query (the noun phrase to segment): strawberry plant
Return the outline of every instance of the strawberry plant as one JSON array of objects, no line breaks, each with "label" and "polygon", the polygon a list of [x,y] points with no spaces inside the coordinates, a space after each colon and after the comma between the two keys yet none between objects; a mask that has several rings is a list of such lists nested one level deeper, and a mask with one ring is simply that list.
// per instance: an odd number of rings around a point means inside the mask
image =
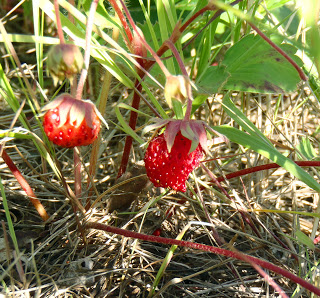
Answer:
[{"label": "strawberry plant", "polygon": [[319,206],[319,122],[319,9],[318,1],[250,1],[244,0],[156,1],[129,3],[122,1],[88,1],[40,0],[16,4],[9,0],[0,6],[0,137],[0,182],[2,218],[2,233],[0,237],[1,295],[64,296],[81,297],[85,295],[130,297],[181,296],[259,296],[304,297],[320,294],[318,266],[319,260],[318,242]]}]

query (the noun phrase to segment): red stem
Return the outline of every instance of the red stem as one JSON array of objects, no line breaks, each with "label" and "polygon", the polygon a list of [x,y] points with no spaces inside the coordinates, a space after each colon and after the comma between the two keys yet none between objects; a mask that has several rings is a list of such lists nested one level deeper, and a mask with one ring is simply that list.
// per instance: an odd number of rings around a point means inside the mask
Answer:
[{"label": "red stem", "polygon": [[[161,69],[164,73],[167,78],[170,74],[166,67],[160,58],[157,54],[149,45],[146,41],[145,38],[140,35],[139,31],[138,31],[133,19],[132,19],[131,15],[124,2],[122,1],[124,0],[119,0],[127,16],[128,20],[140,41],[144,46],[151,54]],[[133,48],[133,53],[136,54],[134,50]],[[144,61],[142,64],[140,63],[143,67]],[[138,61],[139,63],[139,59],[135,59]]]},{"label": "red stem", "polygon": [[[125,144],[123,151],[123,153],[120,166],[118,173],[117,178],[119,178],[125,173],[129,159],[132,144],[133,140],[131,136],[127,135],[126,137]],[[129,122],[129,126],[134,130],[136,126],[138,115],[136,112],[131,111],[130,116]],[[132,103],[132,107],[137,110],[139,109],[140,101],[140,96],[138,92],[134,92]],[[142,87],[138,79],[135,82],[136,89],[141,93]],[[142,76],[141,71],[138,71],[138,74]]]},{"label": "red stem", "polygon": [[306,81],[308,80],[308,78],[303,71],[291,57],[287,54],[277,45],[273,42],[257,27],[252,23],[250,22],[248,22],[253,29],[270,45],[286,59],[297,71],[301,79],[301,80]]},{"label": "red stem", "polygon": [[206,251],[247,262],[251,262],[264,268],[272,271],[290,279],[291,281],[300,285],[304,288],[316,294],[316,295],[320,295],[320,289],[308,282],[284,269],[269,262],[262,260],[258,258],[247,255],[237,251],[231,251],[221,248],[192,242],[173,239],[150,235],[147,235],[110,226],[101,223],[93,222],[89,222],[86,224],[86,228],[91,229],[97,229],[131,238],[168,245],[176,245],[190,248],[198,250]]},{"label": "red stem", "polygon": [[[280,167],[278,164],[274,163],[269,163],[271,164],[267,164],[245,169],[225,175],[225,177],[218,177],[216,181],[221,182],[225,180],[225,178],[229,180],[230,179],[241,176],[260,171],[265,170],[271,169],[275,169]],[[320,161],[294,161],[298,166],[305,167],[320,167]]]},{"label": "red stem", "polygon": [[[117,177],[118,178],[122,176],[125,172],[127,167],[132,144],[132,139],[131,135],[126,137],[125,145],[121,162]],[[129,126],[134,130],[136,126],[137,116],[136,112],[132,111],[131,110],[129,122]],[[134,92],[132,104],[132,108],[138,109],[140,104],[140,97],[138,93]],[[159,49],[155,54],[155,57],[160,57],[168,50],[168,46],[164,42]],[[143,60],[143,64],[145,72],[152,67],[155,61],[149,61]],[[173,44],[180,38],[180,34],[174,31],[170,38],[170,40]],[[136,80],[135,85],[136,88],[139,92],[143,89],[139,81],[140,80]],[[138,74],[142,79],[144,75],[144,72],[138,69]],[[186,23],[183,27],[183,31],[187,28]],[[182,33],[183,32],[180,27],[178,32]],[[128,17],[131,21],[129,11]],[[200,14],[196,13],[197,18]],[[125,10],[125,6],[123,3],[123,7]],[[141,35],[137,31],[138,36]],[[202,14],[205,11],[201,11]],[[193,21],[196,18],[192,18]],[[188,26],[190,23],[188,21]],[[133,25],[134,28],[134,24]]]},{"label": "red stem", "polygon": [[[49,216],[41,203],[36,197],[36,196],[28,183],[16,166],[13,162],[9,155],[8,155],[4,149],[3,148],[1,156],[14,176],[15,177],[22,188],[24,190],[37,211],[43,220],[44,221],[48,220]],[[1,152],[1,147],[0,150]]]},{"label": "red stem", "polygon": [[120,20],[127,36],[127,40],[126,41],[128,48],[131,48],[131,43],[133,39],[133,35],[131,31],[124,15],[121,9],[118,5],[116,1],[114,0],[109,0],[110,4],[112,5]]},{"label": "red stem", "polygon": [[[217,11],[209,21],[205,24],[203,28],[196,33],[185,45],[184,43],[183,49],[187,47],[189,44],[193,43],[194,40],[200,35],[202,31],[206,28],[216,19],[225,11],[221,9]],[[229,4],[230,6],[234,6],[243,0],[237,0]],[[212,10],[209,6],[208,9]],[[182,29],[184,26],[183,24]]]},{"label": "red stem", "polygon": [[54,0],[54,4],[56,19],[58,36],[60,41],[60,44],[64,44],[65,42],[62,27],[60,17],[59,5],[58,0]]},{"label": "red stem", "polygon": [[[211,8],[208,4],[207,6],[204,7],[197,12],[192,16],[181,26],[180,31],[182,33],[196,18],[201,15],[205,12],[212,9]],[[243,0],[239,0],[241,1]]]}]

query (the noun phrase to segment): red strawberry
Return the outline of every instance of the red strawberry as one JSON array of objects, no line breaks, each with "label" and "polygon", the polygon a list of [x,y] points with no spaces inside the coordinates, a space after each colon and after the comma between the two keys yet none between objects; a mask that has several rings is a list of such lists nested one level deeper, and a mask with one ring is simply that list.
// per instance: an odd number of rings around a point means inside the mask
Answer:
[{"label": "red strawberry", "polygon": [[48,110],[44,116],[43,123],[43,127],[46,134],[53,143],[62,147],[70,148],[77,146],[85,146],[91,144],[98,136],[100,129],[100,120],[96,112],[94,104],[89,101],[79,100],[75,99],[67,94],[63,94],[47,105],[44,109]]},{"label": "red strawberry", "polygon": [[168,150],[168,146],[165,134],[166,132],[152,139],[149,144],[144,158],[147,175],[153,184],[157,187],[171,188],[177,191],[186,192],[186,181],[191,171],[198,167],[204,151],[199,143],[195,150],[190,152],[192,141],[182,135],[180,130],[176,135],[170,153]]}]

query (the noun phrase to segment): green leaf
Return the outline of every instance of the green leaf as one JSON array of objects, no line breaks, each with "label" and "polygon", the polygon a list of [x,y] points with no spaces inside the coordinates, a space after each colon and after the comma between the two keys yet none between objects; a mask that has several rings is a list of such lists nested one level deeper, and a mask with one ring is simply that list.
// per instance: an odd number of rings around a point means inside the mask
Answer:
[{"label": "green leaf", "polygon": [[121,114],[119,106],[116,106],[115,108],[115,112],[117,117],[119,121],[122,126],[121,128],[125,133],[129,135],[134,139],[140,144],[144,144],[145,143],[143,139],[137,135],[135,131],[128,125],[126,121]]},{"label": "green leaf", "polygon": [[[296,148],[297,148],[299,152],[301,152],[302,155],[309,160],[312,160],[318,156],[309,139],[307,138],[309,137],[302,137],[301,141],[297,144]],[[300,159],[302,159],[301,157]]]},{"label": "green leaf", "polygon": [[238,124],[250,134],[253,136],[259,137],[262,140],[268,145],[272,147],[274,146],[272,144],[263,134],[235,105],[231,100],[228,94],[226,94],[223,99],[223,100],[222,104],[225,112]]},{"label": "green leaf", "polygon": [[210,93],[210,94],[219,92],[224,87],[228,80],[230,76],[230,75],[226,69],[226,67],[221,65],[222,66],[212,66],[208,67],[204,74],[201,78],[196,84],[198,88],[200,93]]},{"label": "green leaf", "polygon": [[199,95],[193,100],[192,105],[192,110],[191,114],[193,115],[198,108],[205,102],[208,97],[209,96],[203,95]]},{"label": "green leaf", "polygon": [[184,116],[182,105],[183,104],[179,101],[173,98],[172,101],[172,106],[175,114],[177,118],[178,119],[182,119]]},{"label": "green leaf", "polygon": [[295,231],[296,237],[298,241],[299,242],[307,246],[308,248],[313,249],[315,248],[315,246],[311,238],[309,237],[301,231],[299,230],[297,230]]},{"label": "green leaf", "polygon": [[291,160],[287,158],[279,152],[274,148],[269,146],[262,140],[237,129],[229,126],[219,126],[217,127],[213,127],[213,129],[227,137],[231,142],[235,142],[260,154],[271,160],[288,171],[294,176],[306,184],[313,189],[318,192],[320,191],[320,184],[311,176],[300,167]]},{"label": "green leaf", "polygon": [[[227,51],[223,60],[219,67],[210,66],[197,84],[209,93],[216,89],[217,82],[224,82],[226,77],[228,77],[227,81],[223,85],[223,89],[249,92],[266,93],[282,93],[294,91],[300,81],[299,75],[293,66],[281,55],[258,35],[251,34],[245,37],[235,44]],[[294,47],[286,44],[280,46],[301,66],[299,58],[292,55],[297,51]]]},{"label": "green leaf", "polygon": [[[94,19],[94,23],[100,27],[102,29],[107,28],[111,28],[114,26],[119,27],[117,28],[121,29],[121,27],[114,19],[114,18],[109,15],[105,7],[104,8],[103,0],[99,0],[97,8],[95,14]],[[89,12],[91,6],[92,0],[85,0],[83,3],[83,8],[88,16]]]}]

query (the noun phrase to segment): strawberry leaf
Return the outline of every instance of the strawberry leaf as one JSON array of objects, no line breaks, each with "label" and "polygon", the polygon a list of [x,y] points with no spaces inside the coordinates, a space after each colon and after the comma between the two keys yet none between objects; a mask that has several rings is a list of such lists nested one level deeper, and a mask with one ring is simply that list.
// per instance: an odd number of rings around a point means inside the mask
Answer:
[{"label": "strawberry leaf", "polygon": [[[197,84],[200,90],[204,90],[209,93],[218,92],[220,83],[224,89],[249,92],[266,93],[282,93],[294,91],[300,81],[299,75],[294,67],[270,45],[258,35],[251,34],[245,37],[228,49],[220,66],[210,66],[198,81]],[[297,51],[294,46],[283,44],[279,46],[296,61],[300,65],[302,64],[301,60],[293,54]]]}]

